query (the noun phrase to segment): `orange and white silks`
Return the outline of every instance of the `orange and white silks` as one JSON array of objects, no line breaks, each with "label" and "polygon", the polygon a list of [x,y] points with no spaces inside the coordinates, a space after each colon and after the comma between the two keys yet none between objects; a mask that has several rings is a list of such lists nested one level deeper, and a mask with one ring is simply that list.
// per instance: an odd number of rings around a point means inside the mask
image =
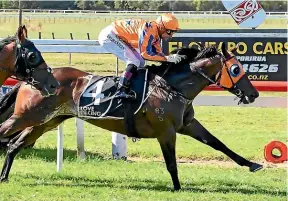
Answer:
[{"label": "orange and white silks", "polygon": [[158,61],[166,61],[165,55],[163,54],[161,44],[161,40],[159,36],[156,22],[150,22],[140,19],[129,19],[127,20],[119,20],[112,23],[113,30],[116,35],[125,42],[129,45],[136,49],[139,49],[140,54],[145,60]]}]

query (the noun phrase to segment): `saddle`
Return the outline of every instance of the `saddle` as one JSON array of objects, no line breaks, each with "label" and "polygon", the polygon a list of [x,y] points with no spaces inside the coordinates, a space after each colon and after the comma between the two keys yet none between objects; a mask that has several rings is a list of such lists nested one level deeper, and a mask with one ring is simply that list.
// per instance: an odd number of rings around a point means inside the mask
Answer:
[{"label": "saddle", "polygon": [[135,93],[136,99],[128,102],[128,100],[122,99],[116,99],[115,95],[118,89],[118,85],[120,78],[116,76],[98,76],[88,75],[89,80],[80,97],[77,107],[79,117],[91,119],[109,118],[118,119],[124,119],[126,110],[125,104],[129,104],[130,109],[136,114],[142,106],[147,93],[148,85],[147,83],[148,69],[144,69],[138,69],[134,76],[131,82],[131,92]]}]

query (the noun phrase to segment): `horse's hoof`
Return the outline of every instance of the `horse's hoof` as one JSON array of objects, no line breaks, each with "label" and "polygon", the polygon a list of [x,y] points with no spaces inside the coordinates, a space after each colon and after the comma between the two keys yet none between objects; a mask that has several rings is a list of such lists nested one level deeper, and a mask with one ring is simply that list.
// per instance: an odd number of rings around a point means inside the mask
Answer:
[{"label": "horse's hoof", "polygon": [[174,191],[178,191],[182,189],[181,188],[180,186],[175,186],[174,189]]},{"label": "horse's hoof", "polygon": [[0,183],[8,182],[8,178],[2,177],[0,177]]},{"label": "horse's hoof", "polygon": [[251,172],[255,172],[262,169],[263,167],[264,166],[256,163],[254,163],[249,167],[249,171]]}]

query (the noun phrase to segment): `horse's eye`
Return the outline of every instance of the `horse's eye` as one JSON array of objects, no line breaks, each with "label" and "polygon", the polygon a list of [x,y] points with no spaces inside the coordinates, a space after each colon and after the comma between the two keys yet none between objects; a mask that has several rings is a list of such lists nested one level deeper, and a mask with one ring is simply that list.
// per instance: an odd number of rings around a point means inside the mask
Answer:
[{"label": "horse's eye", "polygon": [[29,52],[27,58],[28,56],[28,60],[32,59],[32,60],[36,58],[36,54],[35,56],[34,52]]},{"label": "horse's eye", "polygon": [[241,71],[241,70],[238,64],[233,64],[230,69],[230,74],[234,77],[240,76],[239,75]]},{"label": "horse's eye", "polygon": [[30,52],[28,53],[26,58],[28,62],[32,65],[33,65],[37,62],[37,58],[35,53],[34,52]]}]

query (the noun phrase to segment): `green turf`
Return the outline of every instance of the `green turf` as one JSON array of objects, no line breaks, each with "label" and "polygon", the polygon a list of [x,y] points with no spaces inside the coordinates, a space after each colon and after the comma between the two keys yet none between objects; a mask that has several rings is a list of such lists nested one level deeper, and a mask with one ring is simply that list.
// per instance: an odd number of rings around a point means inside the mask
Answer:
[{"label": "green turf", "polygon": [[[247,158],[260,161],[264,161],[264,146],[272,140],[279,140],[285,142],[286,138],[287,124],[286,109],[242,107],[224,107],[220,106],[210,107],[195,107],[196,118],[213,134],[225,143],[231,149]],[[230,160],[225,155],[189,137],[178,135],[176,147],[177,158],[192,159],[205,159]],[[92,153],[96,153],[102,156],[110,156],[112,147],[111,142],[111,132],[98,128],[85,122],[85,150]],[[128,157],[153,158],[162,158],[162,153],[156,139],[143,139],[135,143],[129,138],[128,143]],[[71,150],[76,150],[76,133],[74,119],[64,122],[64,148]],[[56,131],[50,131],[41,137],[37,142],[36,147],[43,148],[52,148],[56,146]]]},{"label": "green turf", "polygon": [[[244,167],[234,165],[209,164],[210,159],[221,161],[229,160],[226,156],[192,139],[181,136],[177,136],[177,158],[208,161],[202,165],[178,164],[179,177],[183,189],[178,193],[171,192],[172,185],[170,177],[165,167],[159,145],[155,139],[145,139],[133,144],[130,138],[128,142],[128,161],[136,157],[141,159],[135,162],[111,161],[111,133],[104,130],[85,124],[85,137],[86,161],[79,161],[76,157],[76,142],[75,123],[73,118],[64,123],[64,164],[62,173],[55,173],[56,149],[56,131],[51,131],[42,136],[36,144],[34,150],[25,150],[16,158],[10,177],[10,183],[4,184],[0,191],[2,201],[19,200],[67,201],[90,200],[140,200],[193,200],[197,201],[202,200],[240,200],[270,200],[274,201],[286,200],[286,172],[284,168],[267,168],[256,173],[251,173]],[[246,158],[263,162],[263,146],[273,139],[286,141],[286,109],[220,107],[195,107],[196,117],[214,134],[218,137],[229,147]],[[149,162],[155,158],[159,158],[162,162]],[[140,162],[147,157],[148,162]],[[4,155],[0,159],[3,162]]]},{"label": "green turf", "polygon": [[251,173],[245,168],[230,168],[222,167],[180,164],[178,167],[179,177],[183,189],[179,192],[173,192],[171,180],[164,163],[150,162],[129,162],[95,159],[84,162],[66,160],[64,164],[64,170],[60,173],[55,173],[55,161],[47,159],[43,156],[40,158],[25,158],[16,160],[12,172],[9,184],[1,184],[0,191],[0,201],[93,201],[97,200],[106,201],[141,201],[145,200],[154,201],[162,200],[197,201],[226,200],[241,201],[245,200],[254,201],[264,200],[275,201],[282,201],[286,200],[286,182],[284,169],[266,169],[256,173]]}]

